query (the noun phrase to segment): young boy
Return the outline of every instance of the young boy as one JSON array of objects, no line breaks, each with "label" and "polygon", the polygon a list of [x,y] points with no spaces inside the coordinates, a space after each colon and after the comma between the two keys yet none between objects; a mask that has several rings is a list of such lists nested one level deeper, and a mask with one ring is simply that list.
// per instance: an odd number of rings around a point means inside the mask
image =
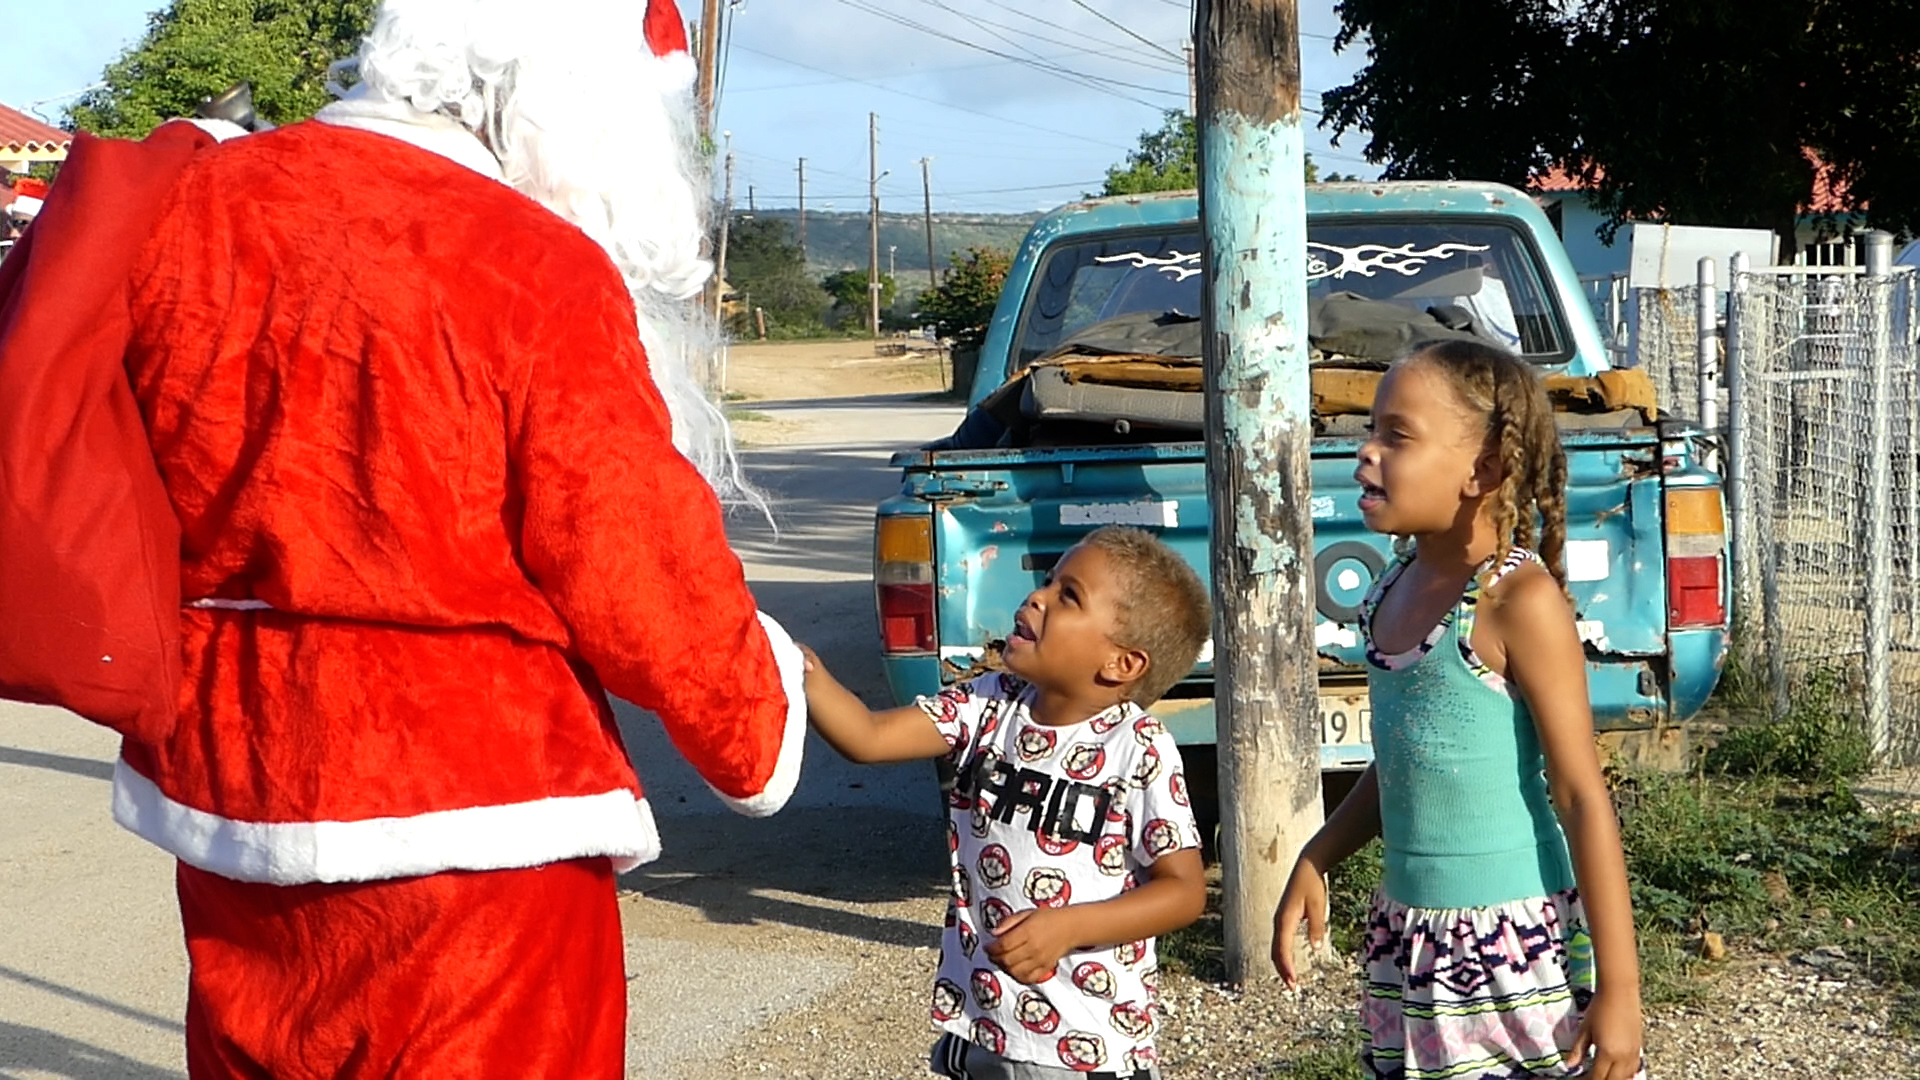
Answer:
[{"label": "young boy", "polygon": [[1155,1079],[1155,937],[1195,921],[1206,901],[1200,847],[1177,747],[1160,722],[1143,710],[1191,671],[1210,629],[1206,589],[1189,565],[1143,530],[1111,527],[1095,531],[1067,553],[1016,613],[1003,658],[1007,672],[986,675],[904,708],[872,713],[808,654],[807,697],[814,726],[840,754],[863,764],[943,757],[958,773],[946,831],[952,862],[952,895],[932,1003],[933,1024],[944,1033],[933,1049],[932,1070],[955,1080],[1045,1080],[1086,1075]]}]

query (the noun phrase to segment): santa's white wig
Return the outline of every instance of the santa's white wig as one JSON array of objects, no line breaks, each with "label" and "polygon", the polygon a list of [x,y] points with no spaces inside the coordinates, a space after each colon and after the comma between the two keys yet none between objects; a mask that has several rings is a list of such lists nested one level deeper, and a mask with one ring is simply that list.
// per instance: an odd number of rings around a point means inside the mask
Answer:
[{"label": "santa's white wig", "polygon": [[696,297],[714,273],[704,253],[710,180],[696,127],[695,72],[678,12],[671,0],[382,0],[355,64],[359,82],[343,104],[449,117],[477,135],[497,159],[506,182],[585,231],[612,257],[633,297],[653,377],[672,414],[675,443],[727,502],[759,501],[741,479],[726,420],[705,390],[720,335]]}]

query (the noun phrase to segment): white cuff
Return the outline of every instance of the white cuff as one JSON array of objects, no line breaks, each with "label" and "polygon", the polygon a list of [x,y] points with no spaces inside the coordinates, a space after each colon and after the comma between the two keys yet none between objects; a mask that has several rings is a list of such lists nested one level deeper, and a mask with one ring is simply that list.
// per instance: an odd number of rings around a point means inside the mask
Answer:
[{"label": "white cuff", "polygon": [[782,685],[787,697],[787,715],[774,771],[764,789],[758,794],[744,798],[736,798],[714,789],[715,794],[732,810],[748,817],[767,817],[781,810],[792,796],[800,775],[803,749],[807,732],[807,706],[804,687],[805,658],[786,631],[773,619],[763,612],[758,614],[780,671]]}]

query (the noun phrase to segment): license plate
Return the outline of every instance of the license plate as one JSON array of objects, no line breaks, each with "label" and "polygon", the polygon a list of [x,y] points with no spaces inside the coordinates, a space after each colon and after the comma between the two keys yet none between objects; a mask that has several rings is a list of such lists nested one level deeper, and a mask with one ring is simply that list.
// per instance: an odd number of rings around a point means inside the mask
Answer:
[{"label": "license plate", "polygon": [[1369,744],[1372,738],[1370,698],[1366,689],[1360,688],[1349,691],[1327,690],[1319,695],[1319,704],[1323,745],[1354,745]]}]

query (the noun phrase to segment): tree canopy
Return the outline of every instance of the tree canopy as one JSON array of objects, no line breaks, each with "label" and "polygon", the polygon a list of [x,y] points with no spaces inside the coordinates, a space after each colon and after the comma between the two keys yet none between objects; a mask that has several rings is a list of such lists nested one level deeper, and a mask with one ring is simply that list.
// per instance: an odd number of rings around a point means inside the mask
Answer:
[{"label": "tree canopy", "polygon": [[1349,84],[1324,93],[1325,123],[1336,132],[1369,131],[1365,153],[1389,178],[1478,179],[1522,185],[1554,166],[1585,180],[1592,204],[1607,216],[1604,238],[1629,219],[1767,228],[1788,239],[1802,210],[1815,208],[1816,173],[1827,169],[1821,188],[1842,210],[1863,211],[1871,224],[1903,233],[1920,227],[1920,63],[1920,0],[1839,3],[1832,0],[1452,0],[1437,7],[1380,0],[1340,0],[1339,49],[1364,40],[1369,62]]},{"label": "tree canopy", "polygon": [[921,295],[921,308],[924,315],[932,320],[940,336],[955,342],[958,347],[978,347],[983,339],[1011,265],[1010,253],[996,249],[973,247],[963,254],[956,252],[950,258],[951,266],[940,286]]},{"label": "tree canopy", "polygon": [[823,315],[831,299],[810,275],[791,222],[777,218],[738,214],[730,224],[727,273],[729,288],[753,307],[763,309],[772,327],[781,336],[811,333],[821,329]]},{"label": "tree canopy", "polygon": [[354,53],[369,25],[376,0],[173,0],[150,16],[145,36],[105,69],[102,87],[86,94],[69,109],[69,120],[76,129],[109,136],[142,137],[166,120],[191,114],[196,104],[242,80],[251,81],[256,112],[273,123],[284,124],[309,117],[330,99],[325,89],[328,65]]},{"label": "tree canopy", "polygon": [[[1199,140],[1194,116],[1183,111],[1173,110],[1166,112],[1160,129],[1141,133],[1137,148],[1129,153],[1126,162],[1109,168],[1102,194],[1108,196],[1142,194],[1161,191],[1189,190],[1198,187],[1199,167]],[[1305,157],[1305,178],[1307,183],[1321,182],[1320,170],[1309,152]],[[1335,173],[1323,178],[1328,182],[1357,179]]]},{"label": "tree canopy", "polygon": [[[822,288],[833,298],[836,307],[844,318],[856,317],[863,319],[868,317],[870,305],[868,272],[864,269],[851,269],[837,272],[826,277],[821,283]],[[897,296],[897,284],[894,277],[883,272],[879,277],[880,307],[884,310],[893,307]]]}]

